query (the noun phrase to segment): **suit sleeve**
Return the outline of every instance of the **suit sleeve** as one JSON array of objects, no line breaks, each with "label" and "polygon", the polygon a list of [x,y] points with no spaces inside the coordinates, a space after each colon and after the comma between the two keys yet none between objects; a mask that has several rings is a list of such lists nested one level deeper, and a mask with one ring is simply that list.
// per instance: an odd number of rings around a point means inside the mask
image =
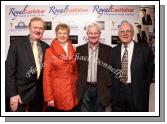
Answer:
[{"label": "suit sleeve", "polygon": [[145,31],[143,31],[143,36],[147,44],[147,37]]},{"label": "suit sleeve", "polygon": [[152,20],[150,15],[148,15],[149,21],[149,25],[152,25]]},{"label": "suit sleeve", "polygon": [[6,85],[5,84],[6,92],[6,97],[11,97],[17,95],[16,79],[16,74],[15,76],[16,72],[16,63],[17,55],[16,44],[14,40],[12,44],[10,44],[10,45],[8,53],[6,62],[5,63],[5,71]]},{"label": "suit sleeve", "polygon": [[51,51],[50,53],[49,49],[47,49],[45,54],[44,65],[43,80],[43,85],[44,99],[47,103],[48,102],[54,99],[53,92],[52,84],[51,79],[51,68],[52,70],[51,65]]},{"label": "suit sleeve", "polygon": [[147,51],[143,54],[145,54],[145,60],[147,72],[148,76],[147,74],[148,78],[148,82],[149,84],[152,83],[153,73],[153,66],[154,68],[153,63],[153,53],[150,47],[148,47]]}]

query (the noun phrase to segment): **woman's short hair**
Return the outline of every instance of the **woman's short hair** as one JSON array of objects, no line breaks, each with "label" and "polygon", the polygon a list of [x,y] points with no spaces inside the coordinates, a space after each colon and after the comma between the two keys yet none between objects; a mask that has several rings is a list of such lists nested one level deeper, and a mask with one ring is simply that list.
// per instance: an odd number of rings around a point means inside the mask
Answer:
[{"label": "woman's short hair", "polygon": [[69,35],[70,31],[70,29],[68,25],[64,23],[61,23],[57,25],[55,29],[56,34],[57,33],[59,29],[67,30]]}]

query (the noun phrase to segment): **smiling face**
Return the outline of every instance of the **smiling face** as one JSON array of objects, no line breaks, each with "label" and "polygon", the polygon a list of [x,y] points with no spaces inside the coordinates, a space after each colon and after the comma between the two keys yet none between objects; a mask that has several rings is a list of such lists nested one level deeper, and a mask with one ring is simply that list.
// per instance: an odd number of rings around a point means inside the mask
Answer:
[{"label": "smiling face", "polygon": [[99,43],[100,38],[100,34],[101,34],[98,26],[95,25],[93,26],[88,27],[87,34],[89,43],[92,43],[90,44],[95,45]]},{"label": "smiling face", "polygon": [[30,36],[33,40],[38,41],[42,38],[44,31],[44,22],[41,20],[36,20],[32,21],[29,27]]},{"label": "smiling face", "polygon": [[126,45],[130,43],[131,42],[133,38],[134,32],[132,25],[128,23],[125,23],[121,25],[119,29],[119,37],[122,43]]},{"label": "smiling face", "polygon": [[68,30],[66,29],[61,28],[57,30],[56,34],[58,41],[62,44],[66,43],[68,40]]}]

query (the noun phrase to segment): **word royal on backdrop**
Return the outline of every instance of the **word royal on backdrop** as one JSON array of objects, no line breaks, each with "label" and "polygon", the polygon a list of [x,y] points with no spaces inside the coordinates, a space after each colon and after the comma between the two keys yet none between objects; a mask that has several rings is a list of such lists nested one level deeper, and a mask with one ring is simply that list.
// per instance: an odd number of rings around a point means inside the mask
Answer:
[{"label": "word royal on backdrop", "polygon": [[23,17],[27,14],[31,14],[29,15],[36,14],[41,14],[45,13],[46,10],[44,9],[32,9],[28,8],[28,5],[26,5],[23,9],[19,10],[18,10],[15,8],[10,8],[9,11],[9,15],[13,16],[14,18],[11,19],[13,20],[15,19],[19,16],[23,16]]}]

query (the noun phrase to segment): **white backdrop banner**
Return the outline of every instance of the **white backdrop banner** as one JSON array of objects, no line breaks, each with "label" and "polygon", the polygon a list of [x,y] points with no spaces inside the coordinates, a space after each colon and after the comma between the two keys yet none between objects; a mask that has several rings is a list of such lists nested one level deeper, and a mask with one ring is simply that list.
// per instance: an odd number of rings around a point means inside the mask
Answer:
[{"label": "white backdrop banner", "polygon": [[[10,39],[11,41],[13,37],[18,36],[24,36],[28,35],[29,31],[28,30],[28,24],[31,18],[37,16],[43,18],[46,23],[46,27],[42,40],[50,44],[55,37],[55,28],[57,24],[62,23],[67,23],[69,26],[71,31],[70,32],[70,37],[73,41],[74,46],[77,46],[83,44],[87,42],[86,27],[89,23],[95,22],[97,23],[101,26],[102,30],[101,37],[100,41],[104,43],[111,46],[114,46],[111,41],[112,41],[112,36],[118,37],[118,27],[121,23],[121,21],[126,20],[127,20],[135,26],[136,26],[136,24],[140,23],[140,7],[142,6],[136,5],[13,5],[9,5],[5,7],[6,24],[5,22],[6,31],[5,29],[6,38],[5,45],[6,43],[5,52],[6,56],[7,54],[10,43]],[[135,30],[134,40],[136,40],[136,27]]]}]

